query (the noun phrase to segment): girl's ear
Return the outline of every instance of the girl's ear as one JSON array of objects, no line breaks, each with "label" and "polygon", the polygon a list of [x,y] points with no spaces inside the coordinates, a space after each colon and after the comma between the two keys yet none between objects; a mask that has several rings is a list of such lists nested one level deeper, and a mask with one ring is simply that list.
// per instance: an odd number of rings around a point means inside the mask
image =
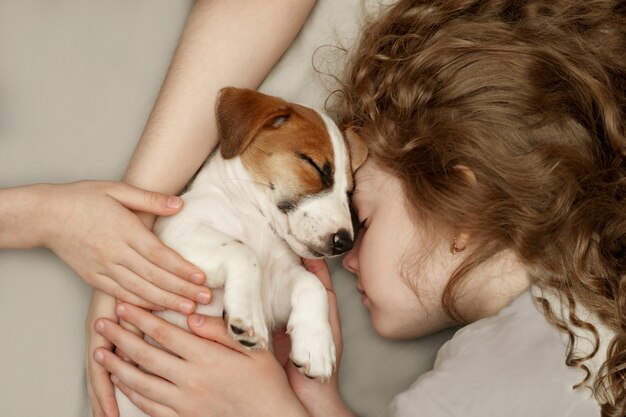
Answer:
[{"label": "girl's ear", "polygon": [[[471,237],[470,233],[469,233],[460,229],[454,237],[451,247],[452,254],[463,251],[468,244]],[[472,187],[477,184],[477,180],[475,175],[472,169],[465,165],[459,164],[454,166],[454,170],[458,172],[460,176],[462,181],[468,186]]]},{"label": "girl's ear", "polygon": [[220,90],[217,101],[216,109],[217,127],[221,142],[220,148],[223,159],[230,159],[243,153],[257,135],[265,129],[275,129],[290,119],[291,109],[288,103],[280,98],[263,94],[253,90],[227,87]]},{"label": "girl's ear", "polygon": [[350,152],[351,162],[351,169],[353,173],[364,163],[368,155],[368,150],[367,146],[365,142],[359,134],[351,127],[350,127],[345,130],[345,135]]},{"label": "girl's ear", "polygon": [[470,234],[466,232],[462,231],[456,234],[453,239],[451,243],[450,250],[453,255],[459,252],[464,251],[469,242],[470,238]]}]

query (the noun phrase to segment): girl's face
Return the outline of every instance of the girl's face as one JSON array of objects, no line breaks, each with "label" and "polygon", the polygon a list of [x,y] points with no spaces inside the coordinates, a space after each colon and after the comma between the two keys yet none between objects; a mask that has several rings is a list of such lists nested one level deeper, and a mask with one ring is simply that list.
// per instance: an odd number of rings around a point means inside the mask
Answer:
[{"label": "girl's face", "polygon": [[369,310],[373,327],[380,336],[395,339],[414,338],[455,324],[444,312],[441,303],[441,297],[448,279],[461,258],[450,253],[449,246],[454,233],[442,239],[435,239],[446,233],[438,233],[421,225],[416,225],[405,208],[404,192],[398,179],[387,173],[369,157],[362,167],[355,174],[356,187],[353,196],[353,204],[362,227],[354,246],[345,256],[343,262],[344,267],[358,276],[357,290],[362,293],[362,301]]}]

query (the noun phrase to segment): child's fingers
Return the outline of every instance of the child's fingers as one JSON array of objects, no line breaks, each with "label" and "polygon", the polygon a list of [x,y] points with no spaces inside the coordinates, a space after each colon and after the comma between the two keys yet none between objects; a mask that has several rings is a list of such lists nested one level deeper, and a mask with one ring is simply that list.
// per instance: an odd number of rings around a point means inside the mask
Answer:
[{"label": "child's fingers", "polygon": [[[167,350],[181,358],[198,358],[198,353],[207,348],[207,343],[187,331],[152,314],[144,311],[132,305],[124,304],[118,306],[116,311],[124,320],[138,328],[153,339]],[[198,327],[205,328],[204,324],[216,322],[216,331],[210,332],[222,335],[219,342],[237,350],[245,351],[245,348],[233,339],[226,330],[224,322],[221,318],[203,316],[195,314],[191,317],[199,316],[205,320],[203,325],[198,325],[196,321],[188,320],[193,330]],[[126,349],[133,346],[129,343],[125,346],[112,340],[116,346]],[[167,359],[151,348],[155,355],[158,355],[161,361],[166,361]],[[174,361],[171,365],[172,369],[180,364]],[[142,348],[142,354],[147,354],[146,349]],[[126,352],[134,359],[133,352]],[[132,338],[124,338],[129,342],[133,342]],[[159,375],[167,377],[162,371]],[[144,343],[135,346],[145,346]],[[222,338],[226,340],[222,343]]]},{"label": "child's fingers", "polygon": [[120,389],[125,396],[141,410],[147,415],[154,417],[177,417],[178,415],[175,411],[168,407],[158,403],[143,396],[130,388],[114,377],[111,378],[115,380],[115,386]]},{"label": "child's fingers", "polygon": [[179,211],[183,205],[183,200],[179,197],[141,189],[122,183],[113,183],[108,191],[109,195],[117,200],[126,207],[132,210],[155,214],[156,215],[171,215]]},{"label": "child's fingers", "polygon": [[102,408],[96,396],[90,383],[88,381],[87,386],[88,396],[90,401],[92,412],[92,416],[95,417],[107,417]]},{"label": "child's fingers", "polygon": [[94,356],[109,372],[127,386],[147,397],[154,401],[163,401],[169,403],[175,402],[175,396],[177,392],[177,388],[174,384],[167,380],[143,371],[137,367],[127,363],[109,351],[104,349],[95,351]]},{"label": "child's fingers", "polygon": [[328,267],[326,263],[323,259],[310,259],[302,258],[303,265],[308,271],[316,275],[320,280],[327,290],[332,291],[332,283],[329,272]]},{"label": "child's fingers", "polygon": [[121,359],[131,364],[136,365],[125,353],[124,351],[118,348],[115,348],[114,353]]},{"label": "child's fingers", "polygon": [[[211,297],[210,289],[203,285],[196,285],[173,274],[166,270],[160,268],[146,259],[140,254],[132,249],[130,249],[133,253],[129,255],[127,267],[141,277],[153,284],[157,287],[172,293],[177,294],[190,300],[198,302],[202,304],[209,304]],[[171,309],[180,311],[179,306],[164,306]],[[186,300],[179,300],[181,302]]]},{"label": "child's fingers", "polygon": [[[98,413],[107,417],[118,417],[119,413],[115,397],[113,385],[110,380],[110,376],[108,371],[94,361],[92,355],[88,355],[87,360],[87,367],[88,379],[87,383],[91,401],[94,417],[99,417]],[[110,344],[105,341],[98,348],[111,349]],[[92,346],[87,352],[93,352]]]},{"label": "child's fingers", "polygon": [[181,278],[199,285],[203,284],[205,280],[205,275],[202,270],[185,259],[176,252],[164,244],[152,233],[148,234],[137,235],[131,246],[136,252],[156,266]]},{"label": "child's fingers", "polygon": [[[119,325],[123,328],[133,333],[141,338],[144,338],[144,333],[140,329],[124,320],[119,319]],[[123,360],[131,364],[136,364],[130,358],[123,350],[118,347],[115,347],[114,353]]]},{"label": "child's fingers", "polygon": [[238,352],[241,353],[247,354],[248,350],[229,334],[225,323],[223,319],[216,317],[211,317],[199,314],[191,314],[187,320],[188,326],[193,333],[205,339],[218,343]]},{"label": "child's fingers", "polygon": [[[161,376],[169,381],[178,381],[183,378],[181,374],[184,362],[177,354],[173,354],[149,344],[142,338],[124,329],[116,323],[102,318],[95,323],[96,330],[116,346],[120,348],[136,363],[148,372]],[[159,323],[167,323],[167,327],[172,327],[188,336],[193,336],[176,326],[158,318],[152,314],[125,303],[124,307],[152,318]],[[120,366],[120,369],[131,369],[127,367],[121,367],[120,362],[128,363],[113,355],[108,355],[104,352],[104,358],[112,358],[111,362],[105,361],[100,363],[108,370],[116,372],[119,370],[111,366]],[[156,334],[146,330],[146,334],[151,336],[158,344],[169,335],[162,336],[161,335],[168,332],[159,329]],[[133,319],[130,313],[125,319]],[[167,344],[160,344],[167,349]],[[120,306],[116,311],[120,312]]]},{"label": "child's fingers", "polygon": [[109,373],[105,371],[100,375],[91,376],[95,383],[93,388],[90,383],[90,387],[93,393],[93,398],[90,394],[93,413],[94,417],[98,417],[102,416],[107,417],[119,417],[119,413],[115,399],[115,395],[113,390],[113,386],[110,382],[109,377]]},{"label": "child's fingers", "polygon": [[91,303],[88,316],[85,323],[87,335],[85,357],[88,389],[92,392],[93,396],[91,401],[94,412],[99,409],[109,417],[119,417],[118,407],[115,400],[114,389],[110,379],[109,373],[93,359],[93,353],[96,348],[101,348],[109,350],[113,347],[106,339],[93,330],[93,323],[97,317],[107,317],[112,320],[117,320],[115,313],[115,299],[95,289],[92,294]]},{"label": "child's fingers", "polygon": [[[114,388],[109,378],[109,374],[103,367],[102,371],[98,371],[92,378],[94,381],[93,389],[97,404],[100,408],[106,417],[119,417],[119,412],[115,398]],[[92,408],[95,402],[92,401]]]},{"label": "child's fingers", "polygon": [[159,305],[152,303],[129,291],[126,287],[132,287],[129,283],[130,279],[124,275],[120,276],[116,274],[113,278],[103,274],[97,273],[95,275],[94,282],[89,282],[95,287],[103,292],[123,301],[136,305],[142,308],[153,310],[158,310],[162,308]]},{"label": "child's fingers", "polygon": [[195,309],[195,303],[177,294],[166,291],[152,284],[125,266],[119,264],[114,266],[111,272],[114,277],[120,284],[131,288],[131,290],[138,297],[147,301],[177,312],[184,314],[191,314]]}]

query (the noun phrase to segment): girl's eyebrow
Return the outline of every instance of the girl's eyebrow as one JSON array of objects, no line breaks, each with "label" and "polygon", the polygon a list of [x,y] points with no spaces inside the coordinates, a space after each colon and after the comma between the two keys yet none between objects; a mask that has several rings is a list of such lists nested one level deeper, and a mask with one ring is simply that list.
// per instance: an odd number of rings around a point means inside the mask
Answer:
[{"label": "girl's eyebrow", "polygon": [[[367,189],[367,185],[368,181],[370,181],[372,177],[372,175],[366,175],[362,176],[359,177],[358,181],[356,177],[355,176],[354,182],[354,186],[352,192],[353,195],[359,194],[363,194]],[[365,186],[365,191],[364,188],[364,184]]]},{"label": "girl's eyebrow", "polygon": [[353,205],[356,209],[357,207],[362,210],[364,206],[370,205],[371,199],[372,198],[368,198],[373,194],[366,186],[365,189],[361,183],[360,187],[358,182],[354,187],[351,199]]},{"label": "girl's eyebrow", "polygon": [[362,186],[359,186],[359,183],[355,183],[355,185],[353,188],[351,192],[351,197],[354,198],[355,196],[359,196],[363,194],[364,190],[363,192]]}]

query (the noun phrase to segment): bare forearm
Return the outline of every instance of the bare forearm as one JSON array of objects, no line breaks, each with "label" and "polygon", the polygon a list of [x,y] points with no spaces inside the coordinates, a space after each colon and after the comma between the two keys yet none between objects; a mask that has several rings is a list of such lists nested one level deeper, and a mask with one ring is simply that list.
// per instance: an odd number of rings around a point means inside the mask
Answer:
[{"label": "bare forearm", "polygon": [[0,189],[0,248],[30,248],[44,245],[41,225],[45,223],[41,221],[43,212],[41,193],[47,186],[41,185],[33,185],[6,189]]},{"label": "bare forearm", "polygon": [[206,158],[218,141],[214,109],[218,91],[228,85],[253,88],[257,87],[294,38],[313,5],[315,0],[282,1],[276,0],[219,1],[199,0],[193,7],[157,101],[127,170],[124,181],[146,189],[175,194],[180,191]]}]

